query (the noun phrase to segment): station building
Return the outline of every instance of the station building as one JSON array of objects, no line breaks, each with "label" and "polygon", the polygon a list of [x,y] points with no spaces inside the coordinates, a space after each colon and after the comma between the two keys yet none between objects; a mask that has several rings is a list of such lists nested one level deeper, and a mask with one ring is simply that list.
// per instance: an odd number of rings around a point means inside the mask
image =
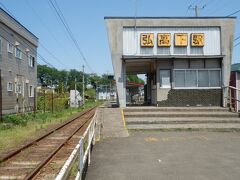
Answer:
[{"label": "station building", "polygon": [[235,17],[136,17],[105,17],[112,60],[116,82],[118,99],[120,107],[126,107],[126,74],[145,74],[147,78],[146,83],[146,90],[144,95],[146,100],[145,104],[160,106],[227,106],[225,98],[227,95],[227,91],[225,87],[229,85],[234,32],[235,24]]}]

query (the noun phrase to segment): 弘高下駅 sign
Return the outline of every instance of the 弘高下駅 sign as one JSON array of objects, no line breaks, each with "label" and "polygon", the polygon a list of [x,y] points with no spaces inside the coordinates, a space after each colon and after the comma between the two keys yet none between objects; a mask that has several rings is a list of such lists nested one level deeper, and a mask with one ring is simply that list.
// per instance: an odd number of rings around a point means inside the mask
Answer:
[{"label": "\u5f18\u9ad8\u4e0b\u99c5 sign", "polygon": [[[140,36],[140,41],[141,47],[154,47],[155,42],[154,41],[154,33],[141,33]],[[171,41],[171,33],[158,33],[157,36],[157,46],[160,47],[170,47],[172,42]],[[188,33],[174,33],[174,46],[180,47],[184,47],[188,46]],[[204,42],[205,36],[204,38],[204,33],[192,33],[191,36],[191,46],[196,47],[202,47],[204,46]]]}]

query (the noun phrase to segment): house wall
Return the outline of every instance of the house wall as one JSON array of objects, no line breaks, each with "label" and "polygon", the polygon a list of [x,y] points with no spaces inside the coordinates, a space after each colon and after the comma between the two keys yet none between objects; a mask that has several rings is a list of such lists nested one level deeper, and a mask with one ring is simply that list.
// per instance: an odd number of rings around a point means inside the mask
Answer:
[{"label": "house wall", "polygon": [[[0,57],[0,63],[2,87],[2,96],[3,114],[10,113],[15,113],[18,105],[21,110],[24,106],[26,111],[28,106],[33,106],[34,98],[29,96],[29,86],[37,87],[37,38],[29,32],[17,22],[12,18],[5,14],[0,9],[0,14],[4,14],[0,19],[5,22],[0,23],[1,52]],[[14,47],[13,53],[8,52],[8,43],[13,44],[11,45],[16,45],[16,42],[20,43],[17,47],[21,50],[22,54],[22,59],[16,58],[15,53],[16,47]],[[35,57],[35,66],[30,68],[28,57],[29,53],[30,54]],[[22,89],[23,93],[19,94],[15,92],[15,87],[16,83],[22,83]],[[8,91],[7,86],[8,82],[13,82],[13,91]]]}]

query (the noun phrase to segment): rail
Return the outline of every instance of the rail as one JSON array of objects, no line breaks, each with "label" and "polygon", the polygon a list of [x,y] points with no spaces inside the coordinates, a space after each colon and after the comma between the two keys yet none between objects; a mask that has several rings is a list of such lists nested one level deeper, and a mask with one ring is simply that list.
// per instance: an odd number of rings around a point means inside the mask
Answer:
[{"label": "rail", "polygon": [[[31,168],[32,169],[27,172],[22,171],[17,174],[21,174],[24,178],[25,180],[29,180],[35,178],[39,173],[42,169],[46,165],[53,159],[60,149],[61,150],[64,145],[68,143],[68,142],[77,132],[85,129],[86,128],[92,135],[92,127],[87,126],[90,124],[92,124],[92,120],[91,120],[95,115],[96,110],[96,106],[94,107],[89,109],[83,112],[72,118],[66,122],[51,130],[45,134],[22,147],[21,147],[14,151],[1,158],[0,159],[0,163],[7,163],[7,166],[12,163],[8,162],[13,160],[10,158],[12,158],[23,152],[24,154],[24,150],[35,145],[39,142],[47,137],[52,134],[55,134],[55,132],[61,132],[60,129],[73,122],[76,126],[68,131],[69,135],[64,140],[60,139],[54,148],[46,153],[46,156],[42,154],[40,155],[43,157],[36,166]],[[78,119],[79,118],[83,118],[82,121],[74,121]],[[18,177],[19,176],[13,175],[12,177],[17,179]],[[86,136],[84,132],[85,132],[84,130],[83,135]],[[35,150],[31,152],[38,152]],[[30,158],[27,155],[26,158]],[[4,167],[6,164],[5,164],[1,167]],[[84,115],[88,115],[86,116],[84,118]],[[91,128],[90,130],[87,129]],[[44,145],[44,143],[41,144]],[[44,150],[43,153],[45,153]]]},{"label": "rail", "polygon": [[43,135],[33,140],[27,144],[26,144],[22,147],[21,147],[6,155],[0,158],[0,163],[1,163],[11,158],[25,149],[33,145],[39,141],[43,139],[56,131],[62,128],[68,124],[69,124],[81,116],[84,116],[82,115],[86,114],[95,108],[96,108],[96,106],[94,107],[89,109],[75,116],[69,120],[53,129],[52,129]]},{"label": "rail", "polygon": [[226,99],[230,110],[232,111],[239,112],[239,104],[240,100],[238,98],[240,90],[240,89],[237,88],[232,86],[226,86],[222,88],[227,90],[227,96],[224,97],[224,99]]},{"label": "rail", "polygon": [[79,161],[78,164],[78,170],[76,175],[75,180],[81,180],[83,175],[85,165],[87,161],[89,166],[90,164],[91,152],[91,148],[95,143],[95,138],[96,118],[97,114],[96,112],[91,122],[88,126],[82,137],[80,138],[79,142],[74,149],[69,157],[66,161],[59,173],[55,179],[56,180],[63,180],[68,179],[71,169],[78,158]]}]

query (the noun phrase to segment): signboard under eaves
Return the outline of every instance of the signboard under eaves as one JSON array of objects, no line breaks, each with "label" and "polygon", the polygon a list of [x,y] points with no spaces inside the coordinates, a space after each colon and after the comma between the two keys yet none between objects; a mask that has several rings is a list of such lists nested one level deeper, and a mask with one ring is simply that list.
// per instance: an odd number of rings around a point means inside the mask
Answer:
[{"label": "signboard under eaves", "polygon": [[145,28],[143,27],[139,28],[129,27],[123,27],[123,55],[139,56],[168,55],[173,55],[200,56],[221,55],[220,47],[221,43],[220,36],[220,31],[219,27],[149,27]]}]

